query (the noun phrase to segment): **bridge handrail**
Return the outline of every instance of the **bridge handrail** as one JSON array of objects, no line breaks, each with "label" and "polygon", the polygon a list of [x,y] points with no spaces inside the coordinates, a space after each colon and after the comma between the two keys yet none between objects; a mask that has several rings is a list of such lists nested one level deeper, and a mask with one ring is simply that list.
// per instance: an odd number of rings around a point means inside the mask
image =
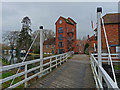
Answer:
[{"label": "bridge handrail", "polygon": [[103,67],[98,65],[98,62],[94,56],[95,55],[97,54],[91,54],[91,58],[90,56],[92,71],[93,69],[94,79],[95,79],[97,88],[103,88],[102,83],[103,82],[100,82],[98,75],[97,67],[99,69],[102,76],[104,80],[107,85],[108,88],[112,88],[116,90],[117,88],[119,90],[119,87],[118,86],[112,79],[104,69]]},{"label": "bridge handrail", "polygon": [[[35,63],[40,61],[40,59],[35,59],[33,60],[24,62],[10,65],[5,66],[0,68],[0,72],[4,71],[15,68],[23,66],[27,64],[30,64]],[[48,59],[60,56],[67,54],[68,53],[63,53],[65,54],[61,54],[47,57],[43,58],[43,60],[48,60]]]},{"label": "bridge handrail", "polygon": [[[110,55],[116,55],[120,55],[120,53],[111,53]],[[105,55],[109,55],[108,53],[103,53],[100,55],[104,56]],[[97,53],[93,53],[92,55],[99,55]]]},{"label": "bridge handrail", "polygon": [[[42,71],[40,71],[37,73],[29,77],[28,77],[21,81],[7,88],[14,88],[22,84],[27,82],[29,80],[44,72],[49,70],[52,71],[51,67],[52,68],[56,66],[57,69],[57,65],[61,64],[59,65],[61,65],[62,62],[66,61],[68,57],[69,57],[73,54],[75,53],[72,51],[70,52],[69,52],[61,54],[48,57],[43,58],[43,60],[46,60],[51,59],[50,62],[48,62],[42,65],[45,66],[46,66],[50,64],[50,66]],[[21,72],[5,78],[1,79],[0,80],[0,84],[1,84],[15,78],[19,77],[23,75],[27,75],[27,73],[28,73],[35,70],[39,69],[41,66],[40,65],[29,69],[27,71],[27,65],[32,64],[38,62],[40,62],[40,59],[36,59],[34,60],[28,61],[20,63],[10,65],[6,66],[2,66],[4,67],[0,68],[0,72],[6,71],[7,70],[11,70],[11,69],[23,66],[25,66],[25,70]],[[52,61],[52,58],[54,58],[56,59]],[[57,62],[56,63],[52,65],[53,62]],[[58,58],[59,57],[61,58]]]}]

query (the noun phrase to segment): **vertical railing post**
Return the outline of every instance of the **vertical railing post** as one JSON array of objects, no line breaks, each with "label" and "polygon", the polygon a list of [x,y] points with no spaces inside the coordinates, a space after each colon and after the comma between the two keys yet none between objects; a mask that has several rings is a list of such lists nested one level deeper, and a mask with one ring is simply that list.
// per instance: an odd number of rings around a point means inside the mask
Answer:
[{"label": "vertical railing post", "polygon": [[[43,70],[43,26],[40,26],[40,64],[41,68],[40,66],[40,72],[44,71]],[[40,78],[42,75],[41,73]]]},{"label": "vertical railing post", "polygon": [[57,67],[57,55],[56,57],[56,69]]},{"label": "vertical railing post", "polygon": [[61,54],[60,56],[60,66],[61,64]]},{"label": "vertical railing post", "polygon": [[52,58],[50,58],[50,71],[52,71],[52,67],[51,69],[52,64],[51,61],[52,63]]},{"label": "vertical railing post", "polygon": [[[97,26],[98,36],[97,40],[98,38],[97,42],[98,40],[98,62],[99,66],[102,66],[101,55],[101,48],[102,50],[101,45],[101,17],[102,9],[103,8],[99,7],[97,9]],[[98,67],[98,73],[101,84],[102,82],[102,76]]]},{"label": "vertical railing post", "polygon": [[[27,64],[25,64],[25,81],[27,78]],[[25,87],[27,87],[27,80],[25,83]]]},{"label": "vertical railing post", "polygon": [[63,61],[62,61],[64,64],[64,54],[63,57]]},{"label": "vertical railing post", "polygon": [[61,57],[61,65],[63,62],[63,54]]},{"label": "vertical railing post", "polygon": [[67,58],[68,54],[66,52],[66,61],[67,63]]}]

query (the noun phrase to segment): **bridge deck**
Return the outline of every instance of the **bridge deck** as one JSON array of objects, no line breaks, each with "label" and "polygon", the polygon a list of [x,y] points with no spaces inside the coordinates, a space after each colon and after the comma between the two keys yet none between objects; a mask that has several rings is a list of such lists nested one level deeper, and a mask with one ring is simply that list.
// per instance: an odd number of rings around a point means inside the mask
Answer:
[{"label": "bridge deck", "polygon": [[29,88],[95,88],[95,84],[93,76],[90,65],[89,58],[87,55],[75,55],[71,58],[73,59],[68,60],[67,63],[65,63],[56,69],[55,68],[52,72],[41,79],[39,79],[30,85]]}]

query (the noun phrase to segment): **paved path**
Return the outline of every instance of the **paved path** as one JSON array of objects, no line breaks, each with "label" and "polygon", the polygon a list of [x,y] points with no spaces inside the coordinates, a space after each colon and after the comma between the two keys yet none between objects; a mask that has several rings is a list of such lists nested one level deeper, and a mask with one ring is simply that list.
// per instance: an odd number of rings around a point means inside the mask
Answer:
[{"label": "paved path", "polygon": [[52,72],[41,79],[39,79],[30,85],[29,88],[95,88],[95,84],[93,76],[90,65],[89,58],[87,55],[74,55],[72,59],[68,60],[67,63],[65,63],[57,68],[58,69],[54,69]]}]

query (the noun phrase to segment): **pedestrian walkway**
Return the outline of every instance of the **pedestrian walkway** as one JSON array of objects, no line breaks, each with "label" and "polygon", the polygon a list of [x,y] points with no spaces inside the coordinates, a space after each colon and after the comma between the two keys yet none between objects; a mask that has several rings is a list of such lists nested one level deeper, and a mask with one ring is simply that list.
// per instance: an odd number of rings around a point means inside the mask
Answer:
[{"label": "pedestrian walkway", "polygon": [[70,58],[67,62],[60,66],[56,69],[55,69],[50,73],[44,77],[39,79],[31,84],[31,85],[27,87],[32,88],[95,88],[95,84],[91,68],[90,63],[89,57],[86,55],[74,55],[71,60]]}]

